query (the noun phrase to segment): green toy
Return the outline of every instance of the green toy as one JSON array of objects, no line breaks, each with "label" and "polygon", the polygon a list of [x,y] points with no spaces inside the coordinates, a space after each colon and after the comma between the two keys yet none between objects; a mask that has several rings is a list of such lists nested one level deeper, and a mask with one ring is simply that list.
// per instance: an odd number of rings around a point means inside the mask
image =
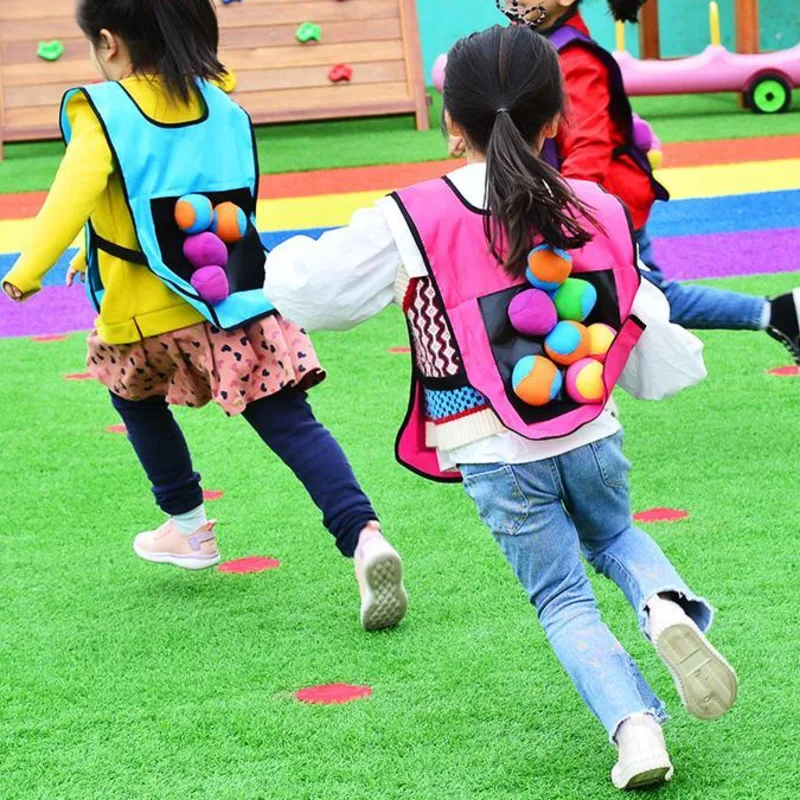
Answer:
[{"label": "green toy", "polygon": [[307,43],[311,41],[320,41],[321,35],[321,28],[320,26],[310,22],[305,22],[297,29],[296,36],[297,40],[301,43]]},{"label": "green toy", "polygon": [[37,50],[37,55],[40,59],[51,62],[57,61],[59,59],[65,54],[65,47],[62,42],[55,40],[47,42],[39,42]]}]

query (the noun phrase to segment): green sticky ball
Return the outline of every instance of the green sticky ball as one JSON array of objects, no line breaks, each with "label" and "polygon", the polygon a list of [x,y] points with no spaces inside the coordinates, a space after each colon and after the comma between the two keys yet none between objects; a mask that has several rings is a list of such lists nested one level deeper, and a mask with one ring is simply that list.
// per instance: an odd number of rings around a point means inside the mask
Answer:
[{"label": "green sticky ball", "polygon": [[577,322],[583,322],[592,312],[597,302],[597,292],[594,286],[587,281],[575,278],[568,278],[555,294],[554,300],[559,319]]}]

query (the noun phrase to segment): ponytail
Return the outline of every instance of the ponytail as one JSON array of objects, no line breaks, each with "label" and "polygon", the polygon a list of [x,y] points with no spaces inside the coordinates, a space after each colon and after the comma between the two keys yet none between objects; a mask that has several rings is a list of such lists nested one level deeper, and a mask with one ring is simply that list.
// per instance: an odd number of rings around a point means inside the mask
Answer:
[{"label": "ponytail", "polygon": [[638,13],[640,8],[645,4],[646,0],[608,0],[608,4],[613,18],[617,21],[626,21],[634,23],[638,22]]},{"label": "ponytail", "polygon": [[225,68],[218,59],[219,29],[216,14],[212,0],[79,0],[76,15],[77,22],[89,40],[96,46],[100,39],[100,32],[105,29],[120,37],[127,46],[135,74],[153,73],[158,75],[171,95],[185,102],[189,100],[195,90],[195,80],[218,80],[224,76]]},{"label": "ponytail", "polygon": [[[590,212],[582,204],[556,171],[532,151],[531,146],[522,135],[507,109],[503,108],[497,112],[486,152],[486,199],[489,212],[484,225],[491,252],[509,274],[516,278],[524,276],[533,238],[539,234],[551,246],[564,250],[583,247],[592,238],[576,218],[576,213],[595,224]],[[501,244],[505,244],[506,255],[504,260],[501,254]]]}]

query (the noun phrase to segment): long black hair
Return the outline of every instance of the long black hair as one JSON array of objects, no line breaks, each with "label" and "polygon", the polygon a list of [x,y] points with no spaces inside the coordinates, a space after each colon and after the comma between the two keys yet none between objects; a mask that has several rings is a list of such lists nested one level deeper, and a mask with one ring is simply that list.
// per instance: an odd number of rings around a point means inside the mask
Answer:
[{"label": "long black hair", "polygon": [[78,0],[76,18],[79,26],[90,41],[96,46],[100,40],[100,32],[105,29],[120,37],[128,47],[134,72],[139,73],[153,72],[159,75],[170,94],[186,102],[195,90],[194,82],[196,78],[212,80],[221,78],[226,71],[218,58],[219,29],[213,0]]},{"label": "long black hair", "polygon": [[533,238],[540,235],[551,245],[565,250],[582,247],[592,238],[577,217],[594,222],[590,211],[584,207],[558,173],[534,152],[546,125],[563,113],[564,93],[557,52],[547,40],[525,26],[495,27],[459,40],[449,53],[444,90],[444,106],[452,121],[461,128],[470,146],[487,157],[486,197],[489,214],[486,219],[485,229],[491,252],[511,276],[522,277]]}]

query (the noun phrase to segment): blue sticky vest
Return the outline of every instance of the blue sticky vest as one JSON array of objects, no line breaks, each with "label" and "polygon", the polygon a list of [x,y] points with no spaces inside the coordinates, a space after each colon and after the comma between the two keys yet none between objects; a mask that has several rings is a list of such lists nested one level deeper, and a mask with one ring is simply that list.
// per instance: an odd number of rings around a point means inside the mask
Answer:
[{"label": "blue sticky vest", "polygon": [[[102,126],[116,165],[133,223],[140,252],[127,249],[98,237],[90,221],[86,225],[87,291],[98,312],[104,291],[98,264],[98,250],[149,268],[164,284],[219,328],[231,329],[274,312],[274,307],[263,294],[265,253],[255,226],[259,171],[252,125],[247,113],[218,88],[202,80],[196,83],[205,112],[198,121],[178,124],[160,124],[146,115],[120,83],[110,82],[73,89],[65,93],[61,109],[61,131],[67,145],[72,133],[66,110],[71,97],[83,92]],[[193,268],[183,254],[182,247],[185,237],[173,219],[176,201],[185,194],[203,194],[215,205],[230,200],[244,210],[248,219],[248,231],[239,243],[229,247],[229,262],[225,268],[231,295],[214,306],[204,300],[190,282]]]}]

